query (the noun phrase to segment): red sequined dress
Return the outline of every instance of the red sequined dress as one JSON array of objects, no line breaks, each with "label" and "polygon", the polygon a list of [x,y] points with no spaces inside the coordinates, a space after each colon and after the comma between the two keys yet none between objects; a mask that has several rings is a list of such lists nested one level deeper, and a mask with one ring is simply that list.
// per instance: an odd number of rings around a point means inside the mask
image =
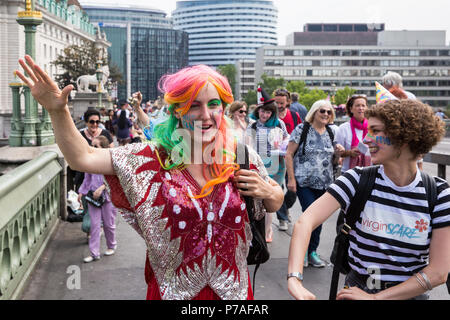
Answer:
[{"label": "red sequined dress", "polygon": [[[179,300],[202,299],[244,300],[253,298],[247,267],[246,259],[252,236],[244,201],[231,181],[216,185],[212,194],[205,198],[193,199],[189,195],[200,194],[200,187],[186,170],[173,169],[169,171],[162,169],[156,155],[155,146],[151,144],[131,144],[111,150],[112,161],[116,176],[105,176],[113,203],[125,219],[145,240],[147,247],[147,255],[146,278],[148,285],[147,299]],[[267,172],[260,158],[253,150],[249,149],[250,169],[256,170],[266,180]],[[255,200],[257,216],[261,217],[266,213],[261,200]]]}]

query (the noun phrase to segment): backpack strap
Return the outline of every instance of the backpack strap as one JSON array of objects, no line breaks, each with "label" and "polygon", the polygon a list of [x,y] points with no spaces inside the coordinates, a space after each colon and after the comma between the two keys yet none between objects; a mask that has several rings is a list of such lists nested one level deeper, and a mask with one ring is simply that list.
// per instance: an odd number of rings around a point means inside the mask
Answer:
[{"label": "backpack strap", "polygon": [[[369,166],[362,169],[359,182],[356,188],[354,197],[352,199],[345,215],[345,222],[343,225],[341,230],[338,230],[338,236],[344,236],[345,233],[348,237],[350,230],[354,227],[362,212],[374,186],[379,166]],[[341,265],[345,252],[341,245],[339,245],[336,257],[336,263],[333,269],[330,289],[329,300],[335,300],[336,298],[340,272],[337,266]],[[341,212],[339,216],[343,216]]]},{"label": "backpack strap", "polygon": [[352,229],[355,225],[360,216],[361,211],[362,212],[374,186],[379,166],[371,166],[363,168],[360,176],[360,180],[356,189],[355,194],[347,210],[345,217],[345,224]]},{"label": "backpack strap", "polygon": [[423,184],[426,192],[428,204],[429,212],[430,216],[433,213],[435,205],[437,201],[437,187],[436,182],[434,178],[428,174],[422,171],[420,171],[422,179]]},{"label": "backpack strap", "polygon": [[292,129],[295,129],[299,123],[298,120],[299,118],[301,123],[301,118],[299,116],[298,112],[290,110],[292,118],[293,118],[294,128]]},{"label": "backpack strap", "polygon": [[332,145],[333,144],[334,138],[334,133],[330,126],[328,125],[326,125],[326,129],[328,133],[331,140]]},{"label": "backpack strap", "polygon": [[[253,198],[248,196],[243,196],[245,201],[246,207],[247,212],[250,224],[254,223],[254,216],[250,213],[253,212]],[[249,159],[249,154],[248,150],[247,145],[239,143],[238,144],[238,148],[244,148],[245,151],[244,164],[241,164],[240,167],[242,169],[249,170],[250,166]],[[254,295],[255,284],[256,280],[256,273],[260,266],[260,263],[257,263],[254,270],[253,275],[253,286],[252,290]]]},{"label": "backpack strap", "polygon": [[301,136],[299,143],[299,145],[301,145],[303,144],[302,148],[302,152],[303,156],[305,153],[305,149],[307,136],[311,125],[309,122],[305,121],[304,124]]}]

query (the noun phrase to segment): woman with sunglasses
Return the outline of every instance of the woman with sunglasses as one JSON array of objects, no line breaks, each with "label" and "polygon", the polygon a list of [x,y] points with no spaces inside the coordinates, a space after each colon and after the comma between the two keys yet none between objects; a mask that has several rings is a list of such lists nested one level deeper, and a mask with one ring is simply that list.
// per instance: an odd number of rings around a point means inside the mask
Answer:
[{"label": "woman with sunglasses", "polygon": [[86,124],[86,128],[81,130],[81,135],[85,138],[89,145],[92,145],[93,138],[100,136],[104,136],[109,140],[110,147],[114,147],[113,139],[109,131],[100,127],[100,112],[96,109],[88,109],[84,114],[84,120]]},{"label": "woman with sunglasses", "polygon": [[[83,116],[86,126],[86,128],[81,129],[80,132],[83,137],[91,146],[93,139],[99,136],[103,136],[107,138],[109,142],[110,147],[113,147],[114,145],[113,139],[109,131],[100,127],[100,114],[99,110],[95,109],[88,109]],[[84,173],[74,170],[69,166],[67,169],[68,180],[73,182],[73,186],[68,186],[69,190],[73,188],[76,192],[83,181],[84,177]]]},{"label": "woman with sunglasses", "polygon": [[344,172],[357,166],[363,167],[368,166],[371,164],[369,151],[365,152],[365,146],[361,147],[363,140],[367,134],[368,130],[368,122],[365,117],[365,113],[368,107],[367,97],[364,95],[354,95],[346,102],[346,111],[351,121],[341,124],[337,133],[337,142],[345,148],[345,151],[340,155],[343,159],[342,170]]},{"label": "woman with sunglasses", "polygon": [[[343,146],[336,144],[336,131],[335,126],[330,126],[334,121],[335,117],[334,110],[329,101],[323,100],[319,100],[313,104],[305,118],[305,122],[297,126],[294,130],[291,135],[286,154],[286,164],[288,179],[288,189],[296,193],[302,207],[303,213],[317,199],[322,196],[333,181],[333,161],[339,158],[339,154],[343,151]],[[304,266],[309,265],[320,268],[326,266],[317,253],[317,249],[319,245],[322,226],[318,225],[312,232],[308,250],[304,257]],[[303,137],[304,141],[301,141],[304,127],[308,128],[308,132]]]},{"label": "woman with sunglasses", "polygon": [[[445,282],[450,268],[450,188],[446,181],[436,177],[429,179],[437,186],[434,199],[428,199],[428,193],[416,162],[418,157],[429,152],[442,138],[445,132],[445,124],[434,115],[431,107],[418,101],[408,100],[392,100],[372,106],[366,113],[368,120],[368,133],[364,141],[369,147],[373,163],[378,165],[373,190],[367,190],[367,185],[359,185],[362,169],[357,167],[349,170],[342,175],[329,187],[324,195],[311,205],[295,224],[290,247],[288,273],[303,272],[303,257],[311,231],[340,209],[347,211],[355,196],[356,190],[362,189],[370,193],[366,203],[349,235],[348,263],[351,269],[346,278],[344,288],[337,293],[337,300],[404,300],[408,299],[421,300],[427,299],[427,291]],[[300,279],[288,278],[288,291],[297,299],[315,299],[314,295],[304,287]]]},{"label": "woman with sunglasses", "polygon": [[247,127],[248,123],[247,122],[247,112],[248,112],[246,103],[242,101],[235,101],[230,105],[229,109],[229,113],[230,117],[233,121],[235,135],[239,142],[240,141],[244,141],[243,136]]},{"label": "woman with sunglasses", "polygon": [[72,85],[59,90],[56,83],[27,55],[20,63],[29,77],[18,71],[18,75],[28,86],[38,102],[48,110],[52,122],[56,140],[67,162],[78,170],[105,175],[112,202],[126,220],[143,238],[147,246],[146,280],[148,285],[147,300],[226,300],[253,299],[247,264],[247,256],[252,237],[247,210],[243,196],[254,198],[255,219],[261,218],[265,213],[277,211],[283,202],[283,192],[276,182],[269,178],[260,157],[249,148],[249,170],[238,169],[243,159],[236,159],[236,142],[230,131],[232,125],[224,113],[225,106],[233,102],[232,92],[227,79],[206,65],[196,65],[165,76],[160,80],[159,87],[169,107],[169,118],[155,127],[154,138],[151,142],[131,144],[112,149],[94,148],[90,147],[75,128],[67,104]]}]

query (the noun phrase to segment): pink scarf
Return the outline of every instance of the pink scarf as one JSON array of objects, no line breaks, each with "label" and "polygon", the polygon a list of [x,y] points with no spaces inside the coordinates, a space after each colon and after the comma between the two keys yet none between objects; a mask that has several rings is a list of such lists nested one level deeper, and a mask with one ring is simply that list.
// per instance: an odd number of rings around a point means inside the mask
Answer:
[{"label": "pink scarf", "polygon": [[355,128],[359,130],[362,130],[363,132],[362,138],[364,139],[368,132],[368,120],[364,119],[363,123],[358,122],[353,116],[350,121],[351,131],[352,131],[352,135],[351,150],[359,144],[359,140],[356,133]]},{"label": "pink scarf", "polygon": [[[363,123],[358,122],[353,116],[350,121],[351,130],[352,132],[352,136],[351,149],[354,149],[359,144],[359,140],[356,133],[355,128],[363,131],[362,139],[363,138],[364,139],[368,132],[368,120],[364,119]],[[349,168],[353,168],[357,166],[363,167],[371,165],[371,161],[370,157],[363,154],[361,154],[357,157],[351,157],[350,160]]]}]

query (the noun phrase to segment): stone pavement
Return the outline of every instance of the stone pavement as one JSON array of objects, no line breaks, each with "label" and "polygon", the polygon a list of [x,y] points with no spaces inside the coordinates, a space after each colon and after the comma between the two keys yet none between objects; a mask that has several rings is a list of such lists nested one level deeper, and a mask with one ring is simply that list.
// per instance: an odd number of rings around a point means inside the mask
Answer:
[{"label": "stone pavement", "polygon": [[[81,223],[60,222],[47,247],[43,253],[19,299],[28,300],[143,300],[146,296],[146,286],[144,278],[145,254],[145,243],[137,234],[122,218],[118,216],[117,223],[117,236],[118,248],[114,256],[102,256],[101,260],[87,264],[82,262],[83,257],[89,255],[86,234],[81,231]],[[260,267],[257,273],[256,281],[255,300],[289,300],[293,298],[288,294],[286,278],[289,246],[292,232],[292,224],[286,232],[279,231],[277,227],[278,222],[274,214],[273,224],[274,234],[273,242],[269,245],[271,253],[271,259]],[[319,269],[309,267],[304,270],[304,285],[313,292],[319,300],[327,300],[328,296],[332,270],[332,266],[328,263],[325,268]],[[328,262],[333,243],[335,232],[336,214],[324,223],[318,253]],[[431,300],[448,300],[449,296],[446,286],[442,285],[431,292]],[[295,222],[301,212],[298,200],[290,211]],[[104,237],[102,237],[102,253],[106,249]],[[249,269],[253,278],[253,267]]]}]

